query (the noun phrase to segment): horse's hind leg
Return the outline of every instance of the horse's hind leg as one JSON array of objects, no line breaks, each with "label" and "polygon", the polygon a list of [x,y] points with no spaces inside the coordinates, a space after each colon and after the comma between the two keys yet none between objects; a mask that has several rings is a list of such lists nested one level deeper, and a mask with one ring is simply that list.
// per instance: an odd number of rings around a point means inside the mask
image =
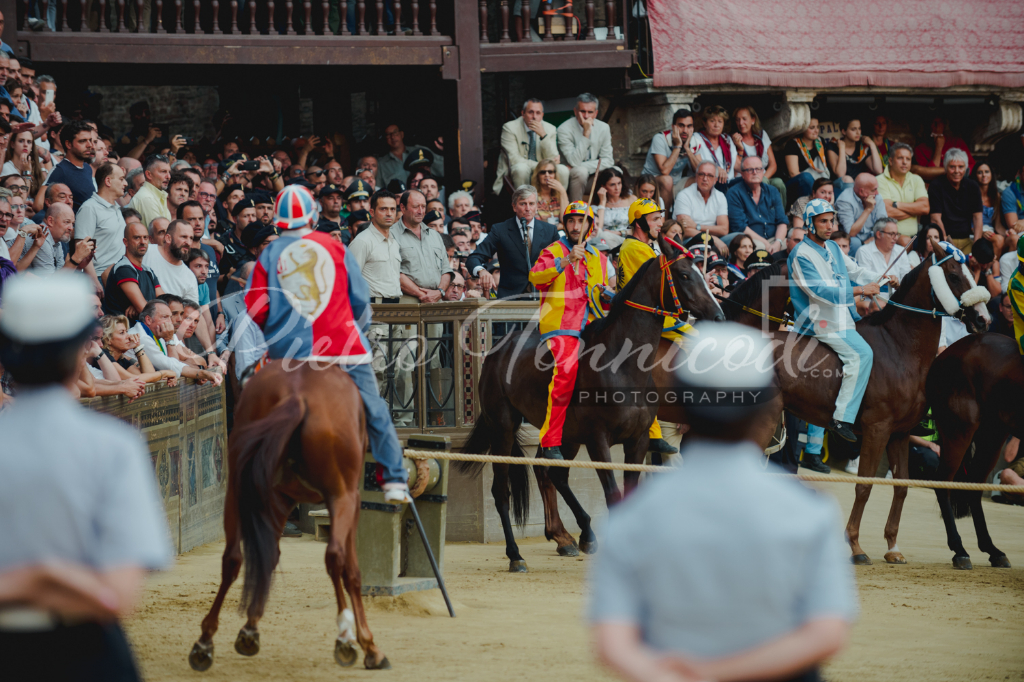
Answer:
[{"label": "horse's hind leg", "polygon": [[[908,489],[902,486],[895,486],[893,492],[893,498],[888,519],[884,531],[888,549],[884,557],[887,563],[894,564],[906,564],[906,559],[899,550],[896,541],[903,507]],[[909,436],[892,436],[887,446],[887,452],[894,479],[909,479]]]},{"label": "horse's hind leg", "polygon": [[[959,423],[949,419],[936,420],[942,444],[936,481],[952,481],[965,457],[977,428],[977,424]],[[964,546],[956,525],[956,518],[952,501],[953,490],[935,489],[947,536],[947,545],[954,554],[952,561],[954,568],[964,570],[973,568],[969,555]]]},{"label": "horse's hind leg", "polygon": [[[387,658],[376,644],[366,618],[362,600],[361,585],[361,574],[358,563],[356,542],[359,500],[357,492],[355,501],[342,510],[340,517],[346,522],[344,539],[343,550],[338,557],[341,567],[341,574],[345,588],[352,602],[352,615],[356,629],[357,640],[365,655],[364,664],[367,669],[390,669],[391,665]],[[345,611],[344,607],[344,598],[339,588],[337,592],[339,607],[339,644],[342,639],[341,629],[346,626],[342,622]],[[336,645],[336,660],[338,655],[338,645]],[[332,535],[335,526],[332,522]],[[339,663],[345,664],[338,658]]]},{"label": "horse's hind leg", "polygon": [[557,553],[561,556],[575,557],[579,555],[579,549],[574,539],[565,528],[558,512],[558,491],[552,480],[552,476],[557,476],[557,471],[562,467],[533,466],[534,471],[544,508],[545,526],[545,535],[546,539],[555,541],[557,545]]},{"label": "horse's hind leg", "polygon": [[209,612],[202,622],[202,633],[189,655],[189,664],[195,671],[204,671],[212,667],[214,650],[213,637],[218,628],[219,615],[226,595],[234,581],[237,579],[242,562],[242,553],[240,547],[240,529],[234,484],[229,482],[225,502],[225,515],[224,519],[226,544],[222,559],[222,580],[213,604]]},{"label": "horse's hind leg", "polygon": [[[975,442],[976,448],[972,462],[973,474],[970,478],[984,482],[984,478],[988,473],[999,455],[1000,449],[1007,435],[1005,431],[983,428],[979,429]],[[989,554],[990,562],[993,567],[1010,568],[1010,563],[1005,554],[994,545],[988,530],[981,502],[982,493],[978,491],[971,491],[968,498],[980,550]]]},{"label": "horse's hind leg", "polygon": [[[237,635],[234,647],[237,653],[246,656],[254,656],[260,651],[260,641],[258,629],[258,624],[264,613],[265,604],[260,604],[258,599],[253,599],[248,608],[246,622]],[[275,571],[280,559],[280,548],[279,543],[289,514],[295,503],[275,492],[274,495],[278,497],[273,504],[273,508],[282,511],[271,518],[270,523],[276,533],[276,541],[273,545],[270,560],[270,572]]]},{"label": "horse's hind leg", "polygon": [[[593,554],[597,548],[597,540],[591,526],[591,518],[582,506],[569,486],[569,469],[564,467],[549,467],[547,471],[549,479],[571,510],[580,528],[580,534],[578,548],[586,554]],[[567,460],[574,460],[578,453],[579,444],[572,444],[567,446],[563,445],[563,454]]]}]

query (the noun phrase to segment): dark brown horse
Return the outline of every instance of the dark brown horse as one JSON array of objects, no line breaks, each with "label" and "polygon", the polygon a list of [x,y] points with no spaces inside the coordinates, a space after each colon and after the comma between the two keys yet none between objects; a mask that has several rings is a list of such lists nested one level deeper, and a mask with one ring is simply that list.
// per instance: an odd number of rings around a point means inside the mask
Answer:
[{"label": "dark brown horse", "polygon": [[[927,397],[941,441],[940,464],[936,480],[984,483],[992,471],[1007,436],[1024,437],[1024,363],[1012,338],[990,333],[966,337],[949,346],[933,363],[927,379]],[[956,569],[972,569],[971,561],[957,530],[955,519],[969,515],[973,518],[980,550],[988,554],[993,567],[1011,567],[1005,554],[994,545],[988,531],[983,512],[980,491],[936,490],[950,550],[954,551],[953,564]]]},{"label": "dark brown horse", "polygon": [[[682,316],[674,304],[673,288],[681,306],[700,318],[725,319],[691,259],[680,256],[675,248],[661,240],[660,247],[665,256],[647,261],[615,298],[607,317],[590,325],[583,331],[580,360],[574,395],[568,409],[563,430],[563,454],[568,460],[576,456],[580,444],[585,444],[592,460],[609,462],[611,446],[622,442],[627,462],[642,462],[647,450],[649,429],[657,406],[644,403],[597,404],[594,398],[599,391],[607,395],[649,387],[650,369],[663,325],[663,315],[632,307],[628,302]],[[463,451],[525,457],[517,435],[524,418],[539,428],[545,420],[552,357],[535,330],[515,333],[484,359],[479,388],[481,411]],[[519,525],[525,524],[529,510],[529,487],[526,466],[495,464],[492,492],[505,535],[510,571],[519,572],[527,570],[514,539],[509,509]],[[558,543],[560,553],[573,553],[576,543],[560,524],[552,525],[557,513],[555,491],[563,495],[582,529],[579,548],[590,553],[597,546],[589,518],[567,485],[567,469],[534,467],[540,477],[549,477],[552,485],[543,484],[546,536]],[[622,498],[612,471],[598,470],[608,505]],[[473,474],[483,469],[483,463],[460,463],[459,469]],[[627,491],[636,485],[639,474],[627,472],[623,479]],[[581,403],[581,394],[591,397]]]},{"label": "dark brown horse", "polygon": [[[921,420],[925,412],[925,381],[938,349],[942,307],[936,300],[929,271],[933,264],[929,258],[903,278],[900,288],[885,309],[857,322],[857,330],[872,349],[874,359],[864,398],[853,430],[861,436],[859,476],[874,476],[885,449],[895,478],[908,478],[908,449],[910,432]],[[812,337],[788,332],[771,332],[775,345],[776,371],[786,410],[809,423],[824,426],[830,423],[840,386],[842,365],[836,353]],[[983,303],[963,304],[964,294],[976,286],[966,269],[950,257],[937,266],[942,270],[936,276],[942,278],[961,307],[956,313],[971,331],[984,331],[988,321]],[[854,505],[846,528],[855,564],[871,564],[859,543],[859,528],[863,510],[871,491],[871,485],[856,485]],[[906,563],[896,543],[900,517],[907,491],[906,487],[895,487],[893,500],[884,533],[889,549],[884,558],[890,563]],[[945,253],[941,245],[933,242],[934,254]],[[778,416],[768,416],[773,425]]]},{"label": "dark brown horse", "polygon": [[[374,643],[361,602],[361,579],[355,547],[360,501],[360,481],[368,437],[361,400],[356,386],[343,369],[335,366],[317,370],[304,363],[286,372],[282,362],[272,362],[247,382],[236,408],[234,428],[229,439],[229,474],[224,517],[226,545],[222,561],[222,582],[210,611],[202,623],[202,633],[189,656],[190,667],[203,672],[213,664],[213,639],[223,601],[244,560],[245,574],[241,608],[247,609],[248,617],[234,644],[237,652],[251,657],[259,652],[258,624],[267,603],[272,576],[280,556],[279,540],[289,513],[300,502],[327,504],[331,520],[331,533],[326,552],[326,566],[336,593],[339,633],[335,646],[335,660],[345,667],[357,661],[356,642],[364,650],[367,669],[390,668],[388,660]],[[345,590],[352,601],[351,609],[346,607]]]}]

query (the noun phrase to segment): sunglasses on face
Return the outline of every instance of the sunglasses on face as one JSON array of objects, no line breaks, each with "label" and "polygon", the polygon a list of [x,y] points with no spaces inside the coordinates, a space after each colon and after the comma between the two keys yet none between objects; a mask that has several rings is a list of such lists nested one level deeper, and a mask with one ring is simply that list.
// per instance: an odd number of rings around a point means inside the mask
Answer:
[{"label": "sunglasses on face", "polygon": [[543,170],[538,172],[538,175],[554,175],[556,171],[552,170]]}]

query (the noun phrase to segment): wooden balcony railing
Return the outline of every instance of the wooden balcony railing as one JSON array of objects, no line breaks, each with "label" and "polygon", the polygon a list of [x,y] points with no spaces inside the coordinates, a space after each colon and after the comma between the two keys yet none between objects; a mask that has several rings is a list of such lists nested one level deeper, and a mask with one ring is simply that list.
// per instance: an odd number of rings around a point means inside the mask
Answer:
[{"label": "wooden balcony railing", "polygon": [[[575,3],[570,0],[541,0],[537,29],[543,43],[568,40],[597,41],[595,14],[595,0],[579,0]],[[520,17],[511,15],[516,0],[479,0],[480,26],[480,40],[481,44],[520,42],[530,42],[531,10],[529,0],[522,0]],[[616,38],[614,32],[616,26],[625,31],[625,0],[605,0],[604,5],[606,36],[600,40],[622,41],[626,37]],[[498,21],[491,20],[496,11]]]},{"label": "wooden balcony railing", "polygon": [[[437,0],[328,0],[295,2],[289,0],[147,0],[45,0],[41,3],[30,0],[22,0],[18,5],[18,27],[30,40],[33,35],[60,33],[124,34],[129,33],[215,35],[347,36],[351,35],[404,36],[439,36]],[[27,16],[40,21],[32,22],[38,30],[29,32]]]}]

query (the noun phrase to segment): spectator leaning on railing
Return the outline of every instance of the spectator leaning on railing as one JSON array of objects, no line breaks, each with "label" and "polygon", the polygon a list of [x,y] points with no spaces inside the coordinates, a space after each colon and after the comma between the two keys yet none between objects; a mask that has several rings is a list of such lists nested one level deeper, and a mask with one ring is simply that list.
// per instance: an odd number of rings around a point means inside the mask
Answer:
[{"label": "spectator leaning on railing", "polygon": [[129,333],[130,324],[128,318],[122,315],[106,315],[101,319],[103,352],[108,360],[115,366],[121,379],[140,378],[147,383],[167,380],[169,386],[175,386],[176,374],[171,369],[156,370],[145,351],[140,338],[137,334]]},{"label": "spectator leaning on railing", "polygon": [[192,378],[202,382],[211,381],[218,386],[222,380],[222,375],[216,372],[191,366],[173,356],[169,352],[168,342],[173,340],[175,331],[169,306],[161,300],[153,300],[148,302],[139,316],[139,320],[130,332],[138,336],[145,352],[156,369],[173,371],[176,377]]}]

